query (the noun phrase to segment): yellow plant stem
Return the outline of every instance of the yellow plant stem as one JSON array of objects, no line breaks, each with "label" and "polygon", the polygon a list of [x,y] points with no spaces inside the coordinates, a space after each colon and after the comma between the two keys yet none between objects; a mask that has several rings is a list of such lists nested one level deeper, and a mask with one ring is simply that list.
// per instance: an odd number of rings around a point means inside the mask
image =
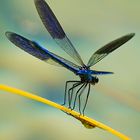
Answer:
[{"label": "yellow plant stem", "polygon": [[82,122],[83,125],[87,128],[92,128],[97,127],[105,130],[109,132],[123,140],[131,140],[130,138],[119,132],[106,125],[99,122],[93,119],[89,118],[86,116],[81,115],[77,112],[73,110],[71,110],[67,108],[56,103],[41,97],[30,93],[28,92],[23,91],[15,88],[4,85],[1,85],[0,83],[0,90],[6,91],[11,93],[16,94],[27,97],[27,98],[38,101],[56,108],[61,110],[68,114],[69,115],[70,115]]}]

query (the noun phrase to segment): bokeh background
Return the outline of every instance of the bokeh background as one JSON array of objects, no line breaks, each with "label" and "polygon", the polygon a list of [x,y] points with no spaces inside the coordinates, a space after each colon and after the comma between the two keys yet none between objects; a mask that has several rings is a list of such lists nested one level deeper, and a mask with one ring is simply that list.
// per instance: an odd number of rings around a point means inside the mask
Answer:
[{"label": "bokeh background", "polygon": [[[104,123],[121,132],[129,136],[134,140],[138,140],[140,136],[140,85],[139,87],[140,74],[140,7],[139,9],[140,1],[136,0],[116,0],[118,1],[106,0],[99,1],[97,0],[89,0],[85,1],[77,0],[58,0],[47,0],[48,3],[53,10],[65,30],[65,31],[81,55],[85,63],[86,63],[94,51],[109,42],[128,33],[135,32],[136,36],[130,41],[104,59],[93,67],[92,69],[112,71],[116,74],[107,76],[100,76],[100,82],[96,86],[92,88],[89,101],[86,110],[86,115]],[[49,50],[71,60],[71,58],[64,53],[54,42],[42,24],[35,8],[33,0],[0,0],[0,83],[19,88],[41,96],[61,104],[63,101],[64,85],[66,80],[79,79],[74,74],[63,68],[54,66],[45,63],[35,58],[19,49],[9,42],[5,36],[5,31],[13,31],[22,35],[28,38],[36,41]],[[0,90],[0,140],[56,140],[60,139],[75,140],[77,139],[84,140],[92,139],[97,140],[117,140],[118,138],[107,132],[97,128],[90,130],[84,128],[80,122],[58,110],[43,104],[15,95]]]}]

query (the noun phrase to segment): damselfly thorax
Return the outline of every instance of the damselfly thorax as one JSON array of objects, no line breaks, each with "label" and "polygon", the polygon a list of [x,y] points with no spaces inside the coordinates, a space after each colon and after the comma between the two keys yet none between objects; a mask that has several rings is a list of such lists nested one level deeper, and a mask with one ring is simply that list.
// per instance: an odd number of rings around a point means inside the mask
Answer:
[{"label": "damselfly thorax", "polygon": [[93,76],[92,73],[94,71],[90,70],[90,68],[86,66],[82,66],[84,67],[81,67],[77,73],[78,74],[80,78],[82,83],[89,83],[93,85],[96,85],[94,84],[98,83],[99,79],[98,80],[97,76]]}]

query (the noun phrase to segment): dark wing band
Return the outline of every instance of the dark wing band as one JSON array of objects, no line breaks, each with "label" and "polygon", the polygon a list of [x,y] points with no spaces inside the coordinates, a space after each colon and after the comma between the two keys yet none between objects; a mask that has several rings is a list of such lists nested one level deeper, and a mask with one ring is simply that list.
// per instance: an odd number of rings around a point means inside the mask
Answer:
[{"label": "dark wing band", "polygon": [[54,64],[58,64],[74,72],[75,73],[77,72],[78,68],[79,68],[81,67],[77,65],[59,56],[55,54],[50,52],[35,42],[29,40],[23,37],[22,36],[15,33],[10,32],[6,32],[6,35],[9,40],[17,46],[28,53],[48,63]]},{"label": "dark wing band", "polygon": [[94,65],[105,57],[110,53],[114,51],[115,50],[128,41],[135,35],[134,33],[130,33],[130,34],[123,36],[107,44],[95,52],[91,57],[88,62],[87,66],[90,67]]},{"label": "dark wing band", "polygon": [[61,26],[56,17],[52,11],[47,3],[43,0],[34,0],[36,8],[41,19],[44,25],[52,37],[61,48],[69,55],[78,63],[82,66],[84,66],[84,64],[79,54],[74,47],[70,40],[69,40]]}]

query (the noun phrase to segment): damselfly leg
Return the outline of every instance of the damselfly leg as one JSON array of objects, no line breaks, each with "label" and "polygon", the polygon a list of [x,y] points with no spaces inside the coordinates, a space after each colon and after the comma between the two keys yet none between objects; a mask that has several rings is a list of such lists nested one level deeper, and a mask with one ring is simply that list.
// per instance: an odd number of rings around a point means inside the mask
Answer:
[{"label": "damselfly leg", "polygon": [[67,92],[68,84],[72,83],[76,83],[81,81],[66,81],[65,88],[64,97],[64,101],[62,105],[65,105],[66,103],[67,96]]},{"label": "damselfly leg", "polygon": [[75,89],[83,83],[80,82],[78,82],[74,84],[73,85],[68,91],[68,98],[69,104],[69,108],[72,109],[71,105],[73,97],[74,89]]},{"label": "damselfly leg", "polygon": [[79,104],[79,112],[81,115],[83,113],[84,116],[84,110],[83,110],[81,114],[81,110],[81,96],[87,86],[88,83],[85,83],[83,87],[78,96]]},{"label": "damselfly leg", "polygon": [[90,88],[91,86],[89,82],[88,86],[88,90],[86,99],[84,107],[82,112],[84,116],[84,113],[87,103],[90,91]]},{"label": "damselfly leg", "polygon": [[[79,113],[83,115],[84,115],[84,113],[87,103],[90,91],[90,85],[91,87],[90,83],[84,83],[80,81],[67,81],[65,87],[64,103],[63,105],[67,104],[66,103],[67,97],[68,99],[68,107],[72,110],[74,110],[75,109],[77,97],[78,97],[79,105]],[[86,98],[84,106],[81,112],[81,97],[83,93],[87,86],[88,86]],[[71,83],[73,84],[71,88],[68,89],[68,85]],[[77,89],[76,92],[75,91],[75,89]],[[75,97],[74,95],[75,94]]]},{"label": "damselfly leg", "polygon": [[85,83],[82,84],[82,85],[76,92],[73,104],[72,110],[75,109],[76,101],[78,94],[83,87],[84,87]]}]

